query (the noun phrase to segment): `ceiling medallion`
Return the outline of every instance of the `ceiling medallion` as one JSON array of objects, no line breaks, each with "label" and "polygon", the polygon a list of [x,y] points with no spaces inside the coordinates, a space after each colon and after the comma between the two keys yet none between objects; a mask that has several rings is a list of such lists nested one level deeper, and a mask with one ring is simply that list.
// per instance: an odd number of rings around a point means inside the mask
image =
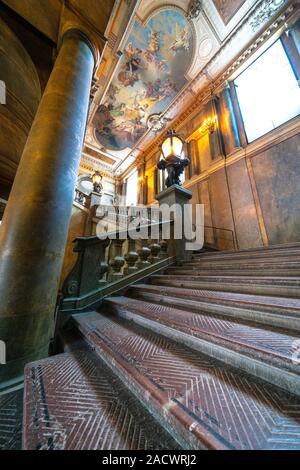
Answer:
[{"label": "ceiling medallion", "polygon": [[197,19],[202,10],[202,0],[191,0],[188,11],[187,16],[188,19]]},{"label": "ceiling medallion", "polygon": [[252,27],[253,31],[255,31],[264,23],[272,17],[274,13],[282,7],[286,0],[265,0],[261,6],[257,13],[253,19],[250,24]]},{"label": "ceiling medallion", "polygon": [[164,129],[165,129],[167,122],[171,120],[162,116],[162,113],[158,113],[160,114],[154,114],[150,115],[147,121],[147,128],[156,133],[161,131]]}]

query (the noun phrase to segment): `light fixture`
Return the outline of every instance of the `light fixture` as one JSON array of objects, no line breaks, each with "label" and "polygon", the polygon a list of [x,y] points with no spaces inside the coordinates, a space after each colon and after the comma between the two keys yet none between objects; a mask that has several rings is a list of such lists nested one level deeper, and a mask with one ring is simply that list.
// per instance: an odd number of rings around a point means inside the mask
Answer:
[{"label": "light fixture", "polygon": [[102,190],[103,187],[101,181],[102,183],[102,176],[101,174],[97,169],[93,174],[91,178],[92,178],[93,187],[93,191],[99,194],[101,194]]},{"label": "light fixture", "polygon": [[167,170],[166,186],[169,187],[175,184],[180,186],[180,176],[186,166],[190,163],[189,159],[185,157],[183,149],[184,149],[184,140],[173,130],[168,130],[166,138],[162,144],[161,148],[162,158],[158,163],[157,168],[163,171]]},{"label": "light fixture", "polygon": [[202,124],[199,130],[201,134],[202,133],[209,132],[210,134],[215,133],[218,120],[218,119],[217,115],[213,115],[215,116],[209,117],[202,123]]}]

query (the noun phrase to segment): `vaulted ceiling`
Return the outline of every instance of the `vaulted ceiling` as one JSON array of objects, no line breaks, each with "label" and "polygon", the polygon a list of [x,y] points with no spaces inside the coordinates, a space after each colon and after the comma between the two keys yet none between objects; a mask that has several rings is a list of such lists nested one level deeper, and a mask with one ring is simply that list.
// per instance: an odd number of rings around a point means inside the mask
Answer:
[{"label": "vaulted ceiling", "polygon": [[126,170],[157,135],[192,102],[195,96],[211,83],[246,47],[264,27],[267,22],[289,1],[282,0],[172,0],[172,5],[164,0],[138,0],[124,35],[118,35],[118,17],[130,2],[124,0],[111,25],[108,40],[98,81],[95,85],[95,92],[89,121],[83,158],[83,163],[90,164],[118,176]]}]

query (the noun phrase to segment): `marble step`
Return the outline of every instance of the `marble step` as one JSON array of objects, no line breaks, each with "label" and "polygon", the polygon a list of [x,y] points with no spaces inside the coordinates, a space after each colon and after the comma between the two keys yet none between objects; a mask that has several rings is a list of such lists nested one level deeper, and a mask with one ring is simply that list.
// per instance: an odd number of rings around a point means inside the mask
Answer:
[{"label": "marble step", "polygon": [[300,267],[300,257],[294,257],[289,258],[285,256],[280,258],[273,256],[268,258],[264,258],[261,256],[257,258],[248,257],[244,259],[229,259],[211,260],[210,258],[193,260],[184,264],[185,267],[199,268],[208,267],[206,268],[212,267],[212,268],[216,267],[221,268],[226,267],[251,268],[255,268],[276,267],[285,269],[286,267],[295,268]]},{"label": "marble step", "polygon": [[154,332],[149,327],[145,328],[118,316],[104,313],[89,312],[73,316],[75,324],[84,338],[94,349],[97,354],[148,409],[155,417],[181,444],[183,448],[202,449],[300,449],[300,399],[288,392],[210,357]]},{"label": "marble step", "polygon": [[217,266],[213,265],[208,267],[196,266],[190,266],[185,264],[182,266],[173,266],[166,269],[166,273],[172,273],[198,275],[211,275],[215,274],[234,275],[238,275],[257,276],[261,275],[268,276],[296,277],[300,277],[300,268],[299,264],[296,266],[283,266],[285,267],[275,265],[267,266],[238,265],[226,266],[228,265]]},{"label": "marble step", "polygon": [[235,320],[245,321],[277,327],[283,328],[292,331],[300,332],[300,299],[295,299],[234,293],[230,292],[214,291],[166,286],[157,286],[153,284],[135,284],[129,288],[125,295],[136,298],[149,302],[152,302],[200,313],[211,313]]},{"label": "marble step", "polygon": [[126,320],[131,320],[160,334],[179,342],[200,352],[206,354],[280,387],[289,392],[300,395],[300,382],[299,365],[293,361],[294,346],[300,335],[294,335],[247,324],[241,324],[230,319],[223,319],[217,316],[201,314],[135,299],[128,298],[129,297],[113,297],[106,300],[105,305],[106,310],[119,315]]},{"label": "marble step", "polygon": [[180,288],[188,288],[240,293],[273,296],[299,298],[300,294],[300,278],[267,276],[255,276],[251,277],[243,275],[239,276],[225,275],[194,275],[190,274],[182,274],[154,275],[149,278],[149,283],[162,286],[172,286]]},{"label": "marble step", "polygon": [[84,349],[62,354],[26,365],[25,373],[25,388],[23,438],[23,450],[150,450],[175,449],[179,446],[170,435],[165,432],[161,427],[124,385],[102,362],[92,350]]},{"label": "marble step", "polygon": [[233,250],[228,250],[213,252],[194,252],[192,257],[196,258],[200,257],[202,258],[209,257],[213,258],[218,257],[229,257],[241,257],[239,256],[251,257],[257,255],[267,256],[269,255],[291,254],[300,255],[300,242],[295,243],[280,245],[274,245],[267,247],[249,248],[245,249]]}]

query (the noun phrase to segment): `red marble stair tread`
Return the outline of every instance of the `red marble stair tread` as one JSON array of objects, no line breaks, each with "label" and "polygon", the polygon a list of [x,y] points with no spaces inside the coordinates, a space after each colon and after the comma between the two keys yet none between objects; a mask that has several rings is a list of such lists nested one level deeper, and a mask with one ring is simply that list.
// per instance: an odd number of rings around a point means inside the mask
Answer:
[{"label": "red marble stair tread", "polygon": [[237,267],[240,269],[251,267],[255,268],[262,267],[272,267],[280,269],[283,268],[290,268],[295,269],[300,267],[300,260],[295,260],[295,258],[289,259],[277,259],[272,258],[267,260],[263,259],[259,259],[253,260],[248,258],[241,260],[212,260],[208,259],[204,261],[205,260],[193,260],[185,263],[183,267],[202,269],[211,268],[209,267],[215,268],[214,267],[222,269],[232,267]]},{"label": "red marble stair tread", "polygon": [[72,354],[66,353],[26,365],[25,375],[24,422],[23,449],[31,450],[139,450],[174,448],[174,441],[170,438],[172,445],[166,446],[152,417],[147,423],[141,416],[140,410],[141,406],[127,391],[119,380],[114,377],[108,369],[104,368],[95,353],[87,350],[77,351]]},{"label": "red marble stair tread", "polygon": [[247,276],[217,275],[193,275],[188,271],[186,271],[186,274],[156,274],[151,277],[151,280],[167,281],[168,280],[181,280],[185,282],[189,280],[193,280],[201,282],[205,282],[206,278],[208,281],[206,282],[218,282],[223,281],[238,282],[245,281],[249,284],[257,281],[262,284],[265,282],[270,284],[265,285],[293,285],[300,286],[300,277],[286,277],[280,276],[276,277],[272,276],[255,276],[251,277]]},{"label": "red marble stair tread", "polygon": [[[100,356],[106,355],[108,349],[112,355],[112,366],[118,370],[122,361],[156,386],[168,396],[169,401],[180,403],[188,411],[195,421],[208,429],[224,447],[240,449],[300,449],[300,400],[293,396],[246,374],[164,338],[156,334],[123,320],[92,312],[75,316],[75,320],[81,330],[93,345]],[[171,414],[176,407],[170,403],[168,409]],[[133,378],[128,376],[129,382]]]},{"label": "red marble stair tread", "polygon": [[295,246],[293,247],[285,247],[281,245],[276,248],[268,247],[264,247],[260,249],[229,250],[223,251],[211,252],[193,253],[193,258],[196,259],[207,259],[205,258],[216,259],[238,258],[245,257],[247,258],[252,257],[257,257],[264,256],[262,257],[275,256],[284,256],[288,257],[291,256],[300,256],[300,248]]},{"label": "red marble stair tread", "polygon": [[241,274],[245,273],[247,275],[254,273],[256,275],[261,273],[270,275],[270,274],[293,276],[300,276],[300,266],[294,267],[263,266],[239,266],[235,265],[229,266],[215,266],[215,265],[204,268],[200,266],[184,266],[173,266],[168,268],[167,271],[171,273],[172,272],[182,273],[187,272],[192,273],[190,274],[200,273],[204,275],[211,273],[219,273],[223,274],[230,273],[236,273]]},{"label": "red marble stair tread", "polygon": [[192,300],[212,300],[218,299],[227,300],[231,302],[236,302],[240,304],[254,305],[253,304],[264,306],[273,306],[291,310],[295,310],[295,312],[300,312],[300,299],[295,299],[280,297],[234,293],[218,291],[203,290],[183,288],[178,288],[169,286],[165,286],[162,288],[158,286],[146,284],[137,284],[132,287],[134,289],[142,289],[145,291],[160,293],[162,295],[173,295],[177,297],[186,297]]},{"label": "red marble stair tread", "polygon": [[217,316],[195,313],[158,304],[146,302],[126,297],[114,297],[107,299],[110,305],[118,306],[134,312],[147,318],[161,323],[165,325],[200,338],[214,341],[231,347],[245,354],[262,355],[264,359],[298,373],[300,367],[292,363],[293,345],[295,340],[299,340],[299,337],[267,330],[266,327],[256,327],[227,320],[224,320]]}]

